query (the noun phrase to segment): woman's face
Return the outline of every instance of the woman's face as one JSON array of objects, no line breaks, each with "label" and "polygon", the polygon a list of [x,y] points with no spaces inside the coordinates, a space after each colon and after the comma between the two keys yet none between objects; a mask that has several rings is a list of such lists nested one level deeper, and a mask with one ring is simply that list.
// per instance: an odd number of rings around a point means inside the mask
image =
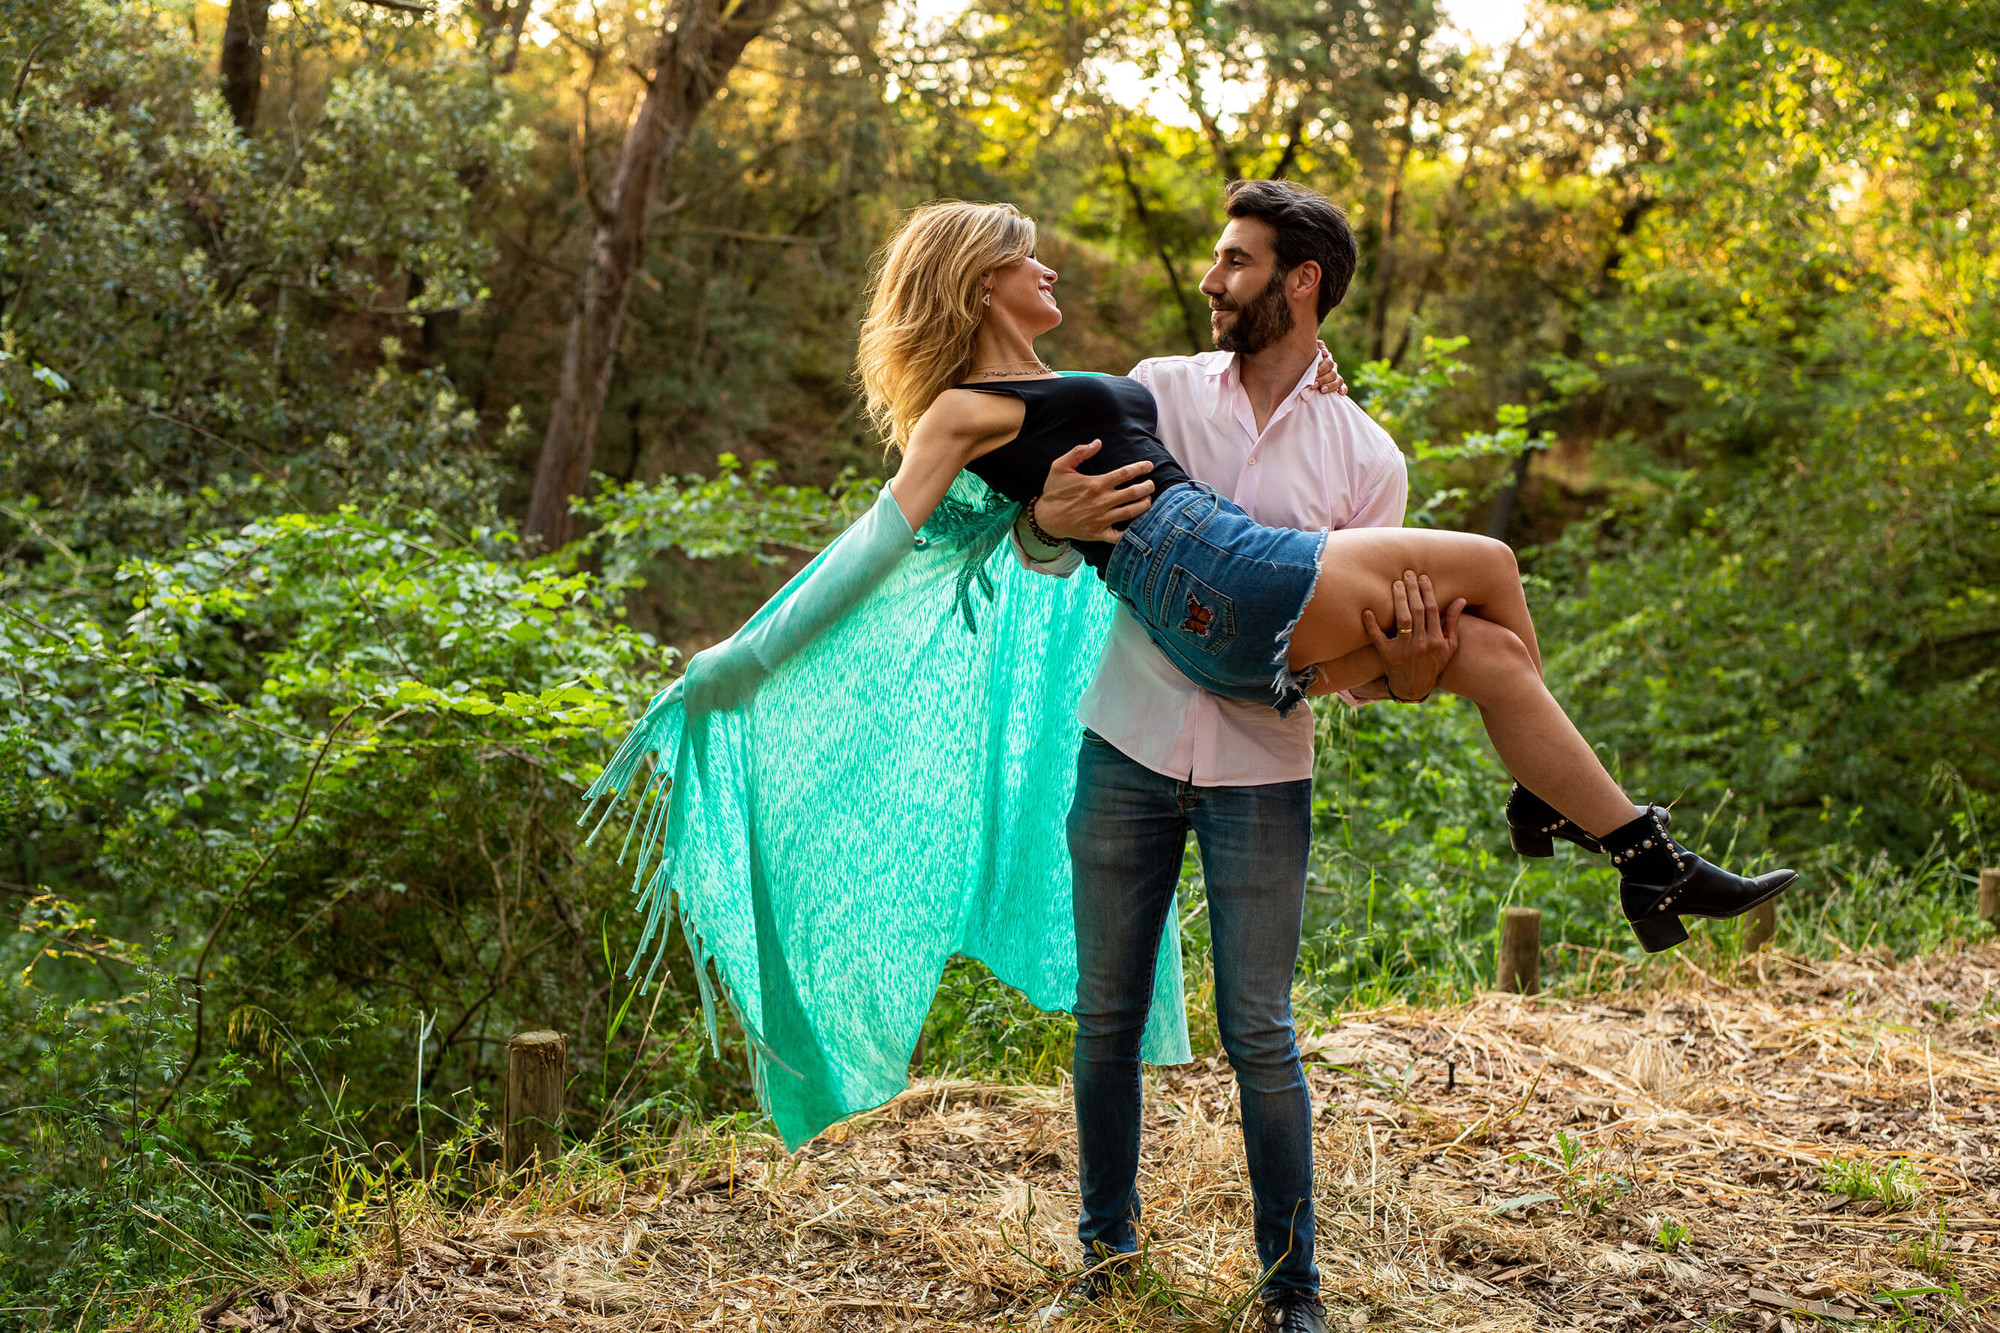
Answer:
[{"label": "woman's face", "polygon": [[985,318],[1001,321],[1034,336],[1060,325],[1063,316],[1051,291],[1058,275],[1032,255],[992,271],[990,285],[991,303]]}]

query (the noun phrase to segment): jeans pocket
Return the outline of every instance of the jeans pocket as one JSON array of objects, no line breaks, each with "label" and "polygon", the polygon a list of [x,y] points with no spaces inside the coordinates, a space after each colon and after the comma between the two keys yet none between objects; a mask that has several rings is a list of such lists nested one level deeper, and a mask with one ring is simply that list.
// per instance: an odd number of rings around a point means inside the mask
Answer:
[{"label": "jeans pocket", "polygon": [[1161,625],[1179,642],[1212,655],[1220,655],[1233,640],[1237,632],[1232,598],[1214,589],[1179,565],[1174,565],[1166,581],[1161,610]]}]

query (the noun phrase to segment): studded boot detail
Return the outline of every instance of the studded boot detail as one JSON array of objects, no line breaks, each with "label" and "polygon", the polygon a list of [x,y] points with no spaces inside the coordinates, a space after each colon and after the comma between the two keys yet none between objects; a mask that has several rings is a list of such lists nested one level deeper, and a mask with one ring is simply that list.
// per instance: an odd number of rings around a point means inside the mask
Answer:
[{"label": "studded boot detail", "polygon": [[1647,952],[1659,952],[1684,942],[1688,934],[1680,918],[1687,916],[1720,920],[1735,917],[1776,896],[1796,880],[1796,872],[1784,868],[1753,877],[1739,876],[1707,862],[1675,841],[1668,833],[1668,812],[1658,806],[1649,806],[1641,816],[1602,838],[1603,849],[1621,875],[1621,904],[1637,938]]},{"label": "studded boot detail", "polygon": [[1544,858],[1553,856],[1553,839],[1560,838],[1594,853],[1601,853],[1603,848],[1599,840],[1563,816],[1517,781],[1510,792],[1506,806],[1506,813],[1511,845],[1523,857]]}]

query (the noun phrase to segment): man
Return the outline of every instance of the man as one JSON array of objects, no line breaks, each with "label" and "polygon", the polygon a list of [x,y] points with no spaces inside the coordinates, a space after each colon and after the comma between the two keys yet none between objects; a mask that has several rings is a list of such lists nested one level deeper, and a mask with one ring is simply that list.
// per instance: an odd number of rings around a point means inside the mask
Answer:
[{"label": "man", "polygon": [[[1138,1048],[1166,914],[1172,909],[1187,833],[1197,836],[1207,883],[1219,1028],[1238,1082],[1259,1260],[1266,1273],[1264,1327],[1296,1333],[1325,1329],[1313,1252],[1311,1104],[1291,1025],[1290,992],[1300,939],[1309,841],[1314,727],[1309,709],[1281,716],[1273,708],[1215,696],[1192,685],[1147,638],[1135,617],[1118,616],[1079,715],[1085,727],[1069,824],[1079,965],[1074,1074],[1081,1194],[1078,1234],[1091,1261],[1135,1252],[1141,1091]],[[1313,392],[1318,325],[1343,296],[1355,267],[1355,244],[1342,212],[1320,194],[1283,181],[1234,181],[1227,192],[1227,221],[1200,289],[1209,298],[1217,353],[1145,360],[1131,373],[1157,397],[1160,438],[1186,470],[1267,524],[1308,529],[1402,525],[1408,483],[1400,450],[1348,397]],[[1411,575],[1397,585],[1395,638],[1366,621],[1389,675],[1349,700],[1423,698],[1456,648],[1457,602],[1441,618],[1427,580]],[[1059,461],[1035,507],[1035,523],[1049,537],[1116,540],[1117,527],[1150,505],[1145,463],[1091,478],[1076,471],[1092,444]],[[1017,531],[1023,558],[1052,574],[1068,574],[1076,556]],[[1088,1301],[1102,1290],[1104,1265],[1075,1294]]]}]

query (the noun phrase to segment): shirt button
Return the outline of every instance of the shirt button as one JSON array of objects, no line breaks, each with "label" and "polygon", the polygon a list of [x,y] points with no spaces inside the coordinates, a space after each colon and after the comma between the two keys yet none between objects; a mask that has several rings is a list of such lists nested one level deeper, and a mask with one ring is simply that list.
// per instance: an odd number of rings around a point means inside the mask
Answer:
[{"label": "shirt button", "polygon": [[1248,464],[1254,466],[1258,462],[1258,458],[1253,455],[1248,460]]}]

